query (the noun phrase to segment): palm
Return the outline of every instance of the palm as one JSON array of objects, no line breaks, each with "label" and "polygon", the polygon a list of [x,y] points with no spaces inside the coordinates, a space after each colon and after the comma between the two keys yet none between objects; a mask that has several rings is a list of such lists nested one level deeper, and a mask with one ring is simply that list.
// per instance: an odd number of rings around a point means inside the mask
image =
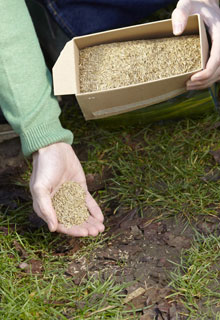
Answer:
[{"label": "palm", "polygon": [[[40,150],[34,158],[33,165],[33,171],[30,184],[30,187],[33,199],[33,205],[37,214],[47,222],[51,231],[56,231],[74,236],[79,236],[96,235],[104,230],[103,221],[103,216],[99,207],[88,191],[87,189],[85,176],[83,170],[79,161],[71,147],[63,143],[58,143]],[[74,181],[79,183],[86,191],[86,200],[87,206],[90,212],[90,218],[80,226],[74,226],[70,228],[66,228],[61,224],[57,222],[56,215],[51,203],[51,199],[54,194],[65,181]]]}]

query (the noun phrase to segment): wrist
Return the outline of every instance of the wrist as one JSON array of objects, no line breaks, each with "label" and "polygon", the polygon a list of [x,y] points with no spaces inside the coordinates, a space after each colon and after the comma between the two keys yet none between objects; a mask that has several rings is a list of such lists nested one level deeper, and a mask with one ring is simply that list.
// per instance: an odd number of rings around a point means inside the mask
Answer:
[{"label": "wrist", "polygon": [[60,152],[64,152],[64,154],[66,150],[73,150],[70,144],[65,142],[56,142],[54,143],[53,143],[38,149],[36,152],[32,153],[32,157],[35,157],[37,155],[43,155],[43,154],[48,152],[49,151],[56,152],[56,151]]}]

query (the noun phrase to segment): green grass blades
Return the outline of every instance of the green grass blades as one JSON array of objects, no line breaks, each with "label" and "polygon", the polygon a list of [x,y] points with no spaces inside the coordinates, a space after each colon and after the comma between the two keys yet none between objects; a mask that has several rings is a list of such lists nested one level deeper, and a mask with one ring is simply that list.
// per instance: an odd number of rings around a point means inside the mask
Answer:
[{"label": "green grass blades", "polygon": [[[0,233],[0,267],[1,271],[0,280],[0,318],[5,320],[22,319],[26,320],[33,319],[120,319],[124,319],[122,302],[124,285],[115,284],[114,280],[110,278],[103,282],[98,278],[91,277],[82,284],[76,285],[65,273],[68,263],[68,257],[53,256],[50,248],[51,236],[39,231],[34,240],[26,234],[22,236],[15,232],[9,231],[8,235]],[[37,273],[36,271],[26,272],[21,267],[21,262],[29,264],[34,260],[42,263],[41,271]],[[41,243],[39,247],[37,244],[41,237]]]},{"label": "green grass blades", "polygon": [[[107,168],[109,172],[102,188],[97,190],[94,195],[106,214],[117,214],[120,209],[126,210],[136,208],[139,214],[144,216],[151,212],[153,218],[159,217],[163,219],[170,215],[185,217],[188,222],[199,222],[201,218],[218,215],[220,198],[219,193],[220,182],[218,173],[219,165],[210,154],[210,150],[217,150],[220,145],[219,116],[215,113],[196,120],[188,119],[156,123],[155,124],[122,126],[109,130],[93,122],[85,122],[76,107],[64,106],[62,121],[64,126],[73,130],[75,135],[74,146],[86,173],[98,173],[101,177]],[[3,207],[0,216],[0,319],[8,320],[21,319],[68,319],[112,319],[118,320],[130,318],[138,319],[135,310],[131,313],[126,311],[122,303],[123,285],[116,284],[113,279],[102,281],[94,277],[89,277],[88,281],[76,286],[66,272],[69,262],[77,257],[54,255],[54,248],[59,244],[65,246],[67,239],[41,229],[28,232],[28,216],[32,209],[32,203],[18,203],[16,210],[9,210]],[[219,237],[198,238],[193,248],[183,256],[181,266],[173,283],[174,293],[172,298],[181,297],[193,319],[197,320],[196,315],[199,311],[199,303],[205,303],[206,309],[205,314],[199,314],[199,319],[209,320],[218,319],[219,292],[217,287],[219,280],[219,271],[215,270],[219,257]],[[87,256],[103,245],[106,236],[101,236],[95,239],[83,239],[84,249],[76,255]],[[23,263],[30,264],[33,259],[42,263],[40,273],[27,272],[19,266]],[[23,176],[25,187],[31,170],[28,168],[27,174]],[[197,286],[193,289],[193,282]],[[213,312],[217,313],[212,318]]]},{"label": "green grass blades", "polygon": [[189,312],[189,319],[220,320],[220,288],[219,284],[220,278],[220,236],[211,235],[207,237],[197,233],[193,246],[188,250],[183,253],[180,265],[177,268],[176,272],[172,273],[172,280],[171,285],[174,289],[173,299],[177,296],[179,297]]},{"label": "green grass blades", "polygon": [[65,112],[64,124],[75,132],[75,142],[74,146],[76,150],[83,150],[82,164],[86,173],[97,173],[102,174],[107,167],[111,173],[105,183],[105,189],[96,193],[100,204],[104,207],[113,206],[116,213],[119,207],[133,208],[137,207],[142,214],[149,207],[157,208],[158,214],[180,214],[190,219],[196,219],[201,215],[214,214],[218,211],[219,199],[219,180],[213,181],[203,179],[207,174],[216,171],[218,167],[210,153],[210,150],[218,148],[220,137],[220,129],[212,127],[219,119],[218,114],[207,115],[202,119],[193,120],[189,119],[178,121],[170,121],[147,125],[123,126],[109,130],[103,127],[99,127],[95,122],[85,122],[80,114],[72,108],[67,108]]}]

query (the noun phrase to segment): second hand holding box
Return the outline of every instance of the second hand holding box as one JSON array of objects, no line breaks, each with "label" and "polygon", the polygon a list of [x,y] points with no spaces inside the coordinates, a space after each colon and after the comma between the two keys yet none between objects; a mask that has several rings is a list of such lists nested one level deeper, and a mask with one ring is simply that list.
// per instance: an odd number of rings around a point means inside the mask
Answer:
[{"label": "second hand holding box", "polygon": [[80,50],[86,48],[103,44],[127,41],[149,39],[155,39],[173,37],[172,24],[171,19],[108,31],[75,38],[66,44],[57,61],[53,69],[54,91],[55,95],[75,94],[81,109],[86,120],[105,118],[139,109],[162,102],[186,92],[186,81],[190,78],[192,74],[205,68],[208,56],[208,42],[205,27],[199,15],[190,16],[183,35],[198,35],[200,40],[200,66],[197,70],[143,83],[133,84],[127,86],[105,90],[84,93],[80,92],[80,77],[79,62]]}]

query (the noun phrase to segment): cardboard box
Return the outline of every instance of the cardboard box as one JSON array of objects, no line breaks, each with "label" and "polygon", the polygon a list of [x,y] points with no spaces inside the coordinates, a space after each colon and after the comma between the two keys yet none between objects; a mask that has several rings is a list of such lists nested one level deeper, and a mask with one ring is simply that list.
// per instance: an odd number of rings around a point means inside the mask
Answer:
[{"label": "cardboard box", "polygon": [[197,34],[200,36],[201,56],[201,68],[193,72],[178,75],[163,79],[109,90],[84,93],[80,93],[79,84],[79,50],[88,47],[101,44],[122,41],[145,39],[151,39],[169,37],[173,36],[171,19],[112,30],[74,38],[66,44],[53,68],[53,73],[54,91],[55,95],[64,95],[75,94],[81,109],[86,120],[103,118],[127,112],[160,103],[185,92],[186,90],[185,84],[192,74],[203,69],[206,64],[208,56],[208,42],[205,27],[200,15],[194,15],[189,17],[188,22],[183,35],[192,34]]}]

